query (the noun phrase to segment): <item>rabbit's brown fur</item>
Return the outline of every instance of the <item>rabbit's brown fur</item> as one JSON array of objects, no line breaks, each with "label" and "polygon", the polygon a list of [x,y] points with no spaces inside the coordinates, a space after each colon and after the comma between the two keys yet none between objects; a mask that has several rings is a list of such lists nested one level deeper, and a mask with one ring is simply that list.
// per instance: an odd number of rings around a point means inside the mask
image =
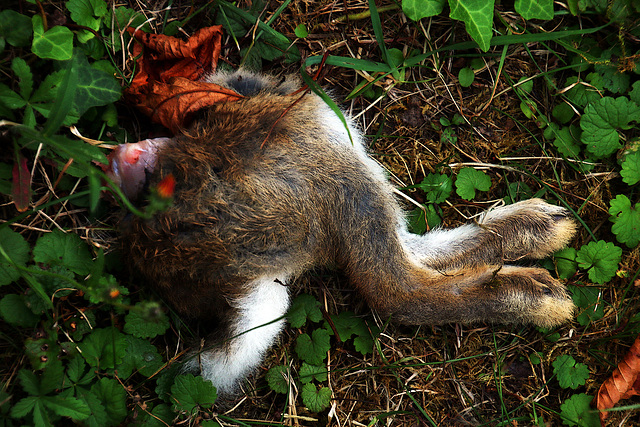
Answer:
[{"label": "rabbit's brown fur", "polygon": [[133,219],[123,228],[123,241],[129,260],[181,314],[222,322],[221,337],[232,338],[204,352],[190,363],[224,393],[233,391],[239,381],[255,367],[280,330],[288,304],[287,284],[297,275],[313,267],[335,265],[344,270],[353,285],[380,315],[407,324],[490,321],[532,323],[544,326],[557,325],[572,316],[573,305],[564,287],[544,269],[506,265],[522,258],[540,259],[565,246],[576,229],[566,210],[535,199],[488,211],[478,222],[451,230],[436,230],[424,236],[410,235],[383,170],[365,153],[359,131],[350,124],[353,143],[341,121],[319,97],[309,93],[288,110],[300,95],[288,95],[295,86],[290,79],[280,85],[270,78],[243,72],[212,77],[216,81],[247,96],[244,100],[213,106],[170,144],[160,150],[152,185],[171,172],[176,180],[175,203],[151,220]]}]

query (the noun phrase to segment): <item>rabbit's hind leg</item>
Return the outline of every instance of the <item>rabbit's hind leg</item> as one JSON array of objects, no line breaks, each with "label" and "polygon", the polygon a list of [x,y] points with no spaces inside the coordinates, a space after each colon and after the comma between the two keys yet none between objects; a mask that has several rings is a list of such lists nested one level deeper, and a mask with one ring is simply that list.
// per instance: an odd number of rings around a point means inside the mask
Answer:
[{"label": "rabbit's hind leg", "polygon": [[547,203],[540,199],[531,199],[506,206],[489,210],[481,218],[478,222],[479,226],[489,232],[498,236],[501,246],[503,261],[510,262],[525,258],[532,259],[541,259],[565,247],[575,233],[576,225],[567,209]]}]

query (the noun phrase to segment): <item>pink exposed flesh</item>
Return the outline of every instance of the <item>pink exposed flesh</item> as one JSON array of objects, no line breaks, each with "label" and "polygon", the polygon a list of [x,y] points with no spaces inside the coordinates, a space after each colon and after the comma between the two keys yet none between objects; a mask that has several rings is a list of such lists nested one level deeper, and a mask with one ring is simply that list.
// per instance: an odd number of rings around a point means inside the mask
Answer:
[{"label": "pink exposed flesh", "polygon": [[147,177],[147,173],[153,172],[156,163],[158,150],[171,140],[171,138],[156,138],[152,139],[147,139],[134,143],[121,144],[108,155],[109,165],[105,172],[110,179],[117,185],[118,185],[130,200],[135,200],[140,194],[145,184]]}]

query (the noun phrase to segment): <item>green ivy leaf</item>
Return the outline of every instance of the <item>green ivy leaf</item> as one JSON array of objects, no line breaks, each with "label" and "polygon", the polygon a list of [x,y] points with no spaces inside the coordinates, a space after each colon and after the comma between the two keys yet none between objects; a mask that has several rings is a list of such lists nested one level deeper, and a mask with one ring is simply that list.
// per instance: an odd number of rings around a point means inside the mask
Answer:
[{"label": "green ivy leaf", "polygon": [[320,303],[312,296],[307,294],[302,294],[295,298],[287,314],[287,318],[292,328],[300,328],[306,323],[307,319],[313,322],[319,322],[323,317],[320,307]]},{"label": "green ivy leaf", "polygon": [[33,251],[34,261],[40,263],[51,265],[60,265],[65,267],[79,275],[86,275],[90,273],[92,264],[92,259],[86,243],[75,233],[66,233],[56,228],[53,232],[42,235],[37,241]]},{"label": "green ivy leaf", "polygon": [[126,353],[126,344],[125,336],[113,327],[99,329],[95,329],[87,336],[83,340],[79,345],[82,355],[90,366],[98,368],[102,370],[113,369],[121,363]]},{"label": "green ivy leaf", "polygon": [[404,0],[402,3],[402,7],[403,11],[408,18],[414,21],[417,21],[423,18],[433,16],[439,15],[443,10],[446,0]]},{"label": "green ivy leaf", "polygon": [[587,245],[582,246],[577,254],[576,259],[580,268],[584,269],[588,269],[588,277],[594,282],[600,284],[604,283],[614,277],[616,271],[622,255],[622,249],[612,243],[601,240],[597,242],[591,242]]},{"label": "green ivy leaf", "polygon": [[289,369],[287,365],[282,365],[271,367],[265,376],[265,378],[270,388],[277,393],[286,394],[289,392],[289,383],[287,380],[289,373]]},{"label": "green ivy leaf", "polygon": [[325,329],[317,329],[312,332],[311,338],[308,334],[301,334],[296,340],[295,351],[302,360],[314,365],[321,365],[327,356],[327,353],[330,348],[330,337],[329,332]]},{"label": "green ivy leaf", "polygon": [[300,371],[300,382],[303,384],[309,383],[314,379],[317,381],[326,381],[328,378],[328,374],[326,366],[320,365],[313,365],[303,362]]},{"label": "green ivy leaf", "polygon": [[73,54],[73,33],[67,28],[63,26],[54,26],[45,32],[41,16],[37,14],[32,17],[33,33],[32,52],[39,57],[45,59],[50,59],[62,61],[71,59]]},{"label": "green ivy leaf", "polygon": [[463,21],[467,32],[478,44],[481,49],[486,52],[489,49],[492,36],[492,30],[494,7],[494,0],[449,0],[450,12],[450,18]]},{"label": "green ivy leaf", "polygon": [[318,390],[315,385],[311,383],[307,383],[302,386],[301,393],[302,400],[305,406],[312,412],[321,412],[330,406],[331,394],[331,390],[326,387],[320,387]]},{"label": "green ivy leaf", "polygon": [[599,288],[591,286],[578,286],[570,285],[569,288],[573,300],[577,307],[584,309],[577,315],[577,321],[581,326],[585,326],[592,322],[602,319],[604,316],[604,305],[600,298],[600,292]]},{"label": "green ivy leaf", "polygon": [[99,400],[104,408],[107,408],[106,415],[106,422],[96,425],[96,427],[117,426],[126,418],[127,414],[126,398],[127,396],[124,386],[117,382],[115,379],[104,377],[94,383],[90,390]]},{"label": "green ivy leaf", "polygon": [[564,124],[568,123],[574,117],[575,113],[574,109],[567,102],[563,102],[558,104],[554,107],[552,111],[552,115],[559,123]]},{"label": "green ivy leaf", "polygon": [[640,180],[640,151],[636,151],[627,155],[622,163],[621,168],[620,175],[622,176],[622,180],[629,185],[637,184]]},{"label": "green ivy leaf", "polygon": [[613,222],[612,231],[615,234],[618,241],[625,244],[632,249],[640,243],[640,203],[636,203],[632,208],[631,201],[624,195],[618,195],[616,198],[610,201],[609,220]]},{"label": "green ivy leaf", "polygon": [[614,151],[622,147],[619,141],[620,137],[618,133],[618,129],[624,129],[628,128],[631,122],[636,121],[640,119],[640,107],[623,96],[615,99],[610,97],[605,97],[594,103],[588,105],[580,121],[580,125],[583,131],[582,136],[582,142],[586,145],[587,151],[600,158],[611,155]]},{"label": "green ivy leaf", "polygon": [[415,186],[425,192],[426,198],[427,201],[438,204],[444,202],[451,194],[453,190],[453,180],[448,176],[444,174],[436,174],[430,173],[425,177],[421,183]]},{"label": "green ivy leaf", "polygon": [[526,20],[534,19],[549,20],[553,19],[554,15],[553,0],[516,0],[514,6],[516,11]]},{"label": "green ivy leaf", "polygon": [[13,231],[7,227],[0,228],[0,247],[11,260],[11,263],[0,252],[0,287],[11,283],[20,277],[20,273],[14,266],[14,264],[24,268],[29,260],[29,245],[23,237],[18,233]]},{"label": "green ivy leaf", "polygon": [[140,338],[152,338],[158,335],[162,335],[170,326],[170,321],[158,303],[151,302],[138,303],[126,316],[125,321],[124,332]]},{"label": "green ivy leaf", "polygon": [[598,411],[591,408],[590,404],[594,397],[581,393],[572,396],[561,405],[561,415],[563,418],[563,424],[570,426],[591,427],[599,427],[600,423],[598,415]]},{"label": "green ivy leaf", "polygon": [[559,383],[562,388],[568,388],[577,389],[579,386],[584,385],[589,376],[589,371],[586,365],[581,363],[577,363],[573,357],[569,355],[562,355],[553,362],[554,371]]},{"label": "green ivy leaf", "polygon": [[205,380],[199,376],[195,377],[191,374],[177,376],[171,389],[171,398],[176,408],[189,414],[193,414],[195,409],[199,406],[206,408],[212,407],[217,398],[217,394],[216,389],[211,382]]},{"label": "green ivy leaf", "polygon": [[472,200],[475,196],[475,190],[488,191],[491,186],[491,178],[483,172],[472,168],[463,168],[458,173],[455,184],[457,188],[456,192],[458,195],[467,200]]}]

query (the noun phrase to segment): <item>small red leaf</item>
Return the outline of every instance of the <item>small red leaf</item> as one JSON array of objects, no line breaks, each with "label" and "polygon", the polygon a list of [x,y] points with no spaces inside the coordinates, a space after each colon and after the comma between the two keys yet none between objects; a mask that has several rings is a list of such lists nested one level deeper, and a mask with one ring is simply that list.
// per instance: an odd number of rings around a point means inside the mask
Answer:
[{"label": "small red leaf", "polygon": [[169,174],[161,180],[157,186],[157,191],[159,196],[163,198],[167,199],[173,196],[174,191],[175,187],[175,179],[173,175]]},{"label": "small red leaf", "polygon": [[13,175],[12,188],[12,198],[17,210],[20,212],[26,211],[30,202],[30,193],[31,175],[27,165],[27,158],[20,156],[19,161],[14,164],[12,175]]}]

